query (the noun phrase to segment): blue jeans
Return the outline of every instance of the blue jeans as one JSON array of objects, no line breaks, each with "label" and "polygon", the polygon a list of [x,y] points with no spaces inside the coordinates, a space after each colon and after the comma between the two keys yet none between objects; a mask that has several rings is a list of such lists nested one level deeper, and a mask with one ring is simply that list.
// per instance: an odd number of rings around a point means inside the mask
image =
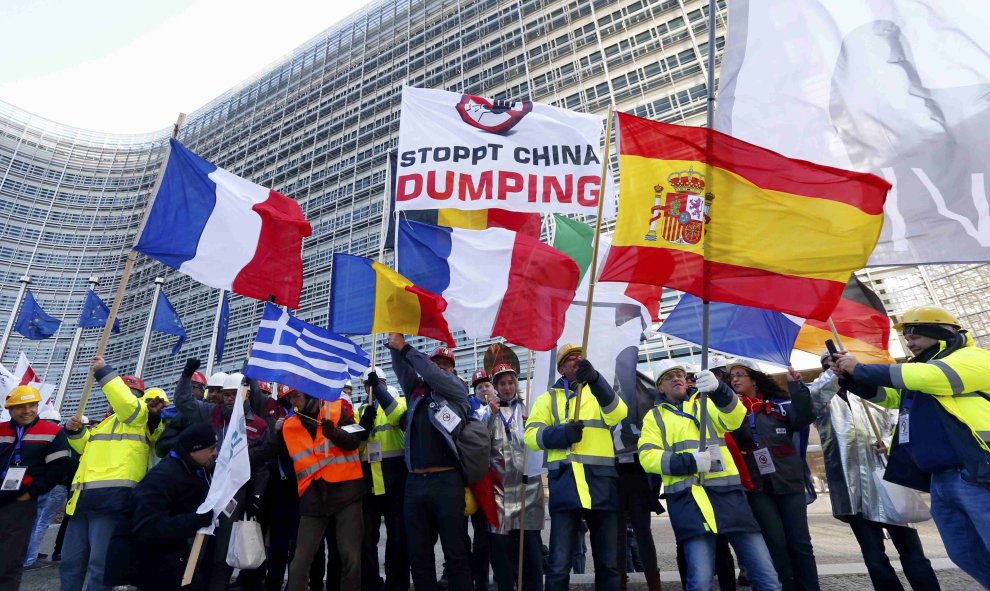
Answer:
[{"label": "blue jeans", "polygon": [[25,567],[33,565],[37,560],[39,550],[48,529],[54,519],[65,507],[67,500],[67,487],[63,485],[57,485],[47,493],[38,498],[38,515],[35,521],[33,530],[24,562]]},{"label": "blue jeans", "polygon": [[90,579],[86,591],[111,591],[112,587],[104,584],[108,547],[115,529],[127,516],[121,514],[93,512],[81,512],[72,516],[66,534],[59,571],[61,584],[60,591],[81,591],[88,573]]},{"label": "blue jeans", "polygon": [[584,517],[589,529],[595,572],[595,589],[599,591],[618,591],[620,582],[616,539],[618,528],[618,513],[614,511],[559,511],[551,513],[550,546],[545,585],[546,591],[563,591],[569,588],[569,576],[574,548],[578,541],[580,518]]},{"label": "blue jeans", "polygon": [[957,469],[932,475],[931,485],[931,512],[950,559],[964,571],[990,590],[990,485],[974,483],[964,480]]},{"label": "blue jeans", "polygon": [[[740,565],[745,569],[755,591],[780,591],[781,587],[768,550],[761,533],[738,532],[724,534],[737,555]],[[715,534],[705,534],[683,541],[684,554],[687,565],[687,583],[684,591],[711,591],[715,571],[715,558],[716,538]]]}]

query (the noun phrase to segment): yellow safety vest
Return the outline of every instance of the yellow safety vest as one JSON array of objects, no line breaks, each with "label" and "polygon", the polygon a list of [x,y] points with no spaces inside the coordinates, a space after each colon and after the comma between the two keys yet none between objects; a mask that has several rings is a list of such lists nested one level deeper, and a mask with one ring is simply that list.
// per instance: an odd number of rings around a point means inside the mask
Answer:
[{"label": "yellow safety vest", "polygon": [[[387,409],[377,404],[375,423],[366,442],[362,443],[361,450],[361,460],[368,464],[372,480],[372,494],[377,495],[382,495],[386,493],[381,461],[390,458],[404,458],[404,434],[399,425],[400,418],[406,412],[407,406],[404,397],[394,396],[392,405]],[[367,449],[369,443],[379,445],[381,454],[377,461],[369,461]]]}]

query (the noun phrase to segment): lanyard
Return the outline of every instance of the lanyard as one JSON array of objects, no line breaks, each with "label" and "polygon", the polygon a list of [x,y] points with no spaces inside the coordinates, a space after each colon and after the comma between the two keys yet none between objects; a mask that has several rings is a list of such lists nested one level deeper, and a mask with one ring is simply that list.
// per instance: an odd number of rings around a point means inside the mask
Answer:
[{"label": "lanyard", "polygon": [[507,421],[499,408],[497,414],[504,427],[506,435],[508,441],[512,442],[512,437],[511,426],[515,418],[514,407],[510,407],[510,417]]},{"label": "lanyard", "polygon": [[9,458],[5,470],[10,467],[12,461],[15,467],[20,465],[21,459],[20,451],[24,435],[25,427],[18,425],[15,427],[16,431],[16,440],[13,452]]},{"label": "lanyard", "polygon": [[700,421],[696,417],[691,414],[685,412],[670,404],[664,404],[665,408],[674,414],[688,419],[692,421],[700,431]]},{"label": "lanyard", "polygon": [[570,400],[576,396],[577,392],[571,393],[569,386],[570,386],[568,379],[564,377],[565,403],[565,410],[564,414],[565,416],[565,422],[569,417],[569,404]]},{"label": "lanyard", "polygon": [[755,446],[757,449],[760,448],[760,444],[758,432],[757,430],[755,413],[749,412],[748,419],[751,431],[751,435]]}]

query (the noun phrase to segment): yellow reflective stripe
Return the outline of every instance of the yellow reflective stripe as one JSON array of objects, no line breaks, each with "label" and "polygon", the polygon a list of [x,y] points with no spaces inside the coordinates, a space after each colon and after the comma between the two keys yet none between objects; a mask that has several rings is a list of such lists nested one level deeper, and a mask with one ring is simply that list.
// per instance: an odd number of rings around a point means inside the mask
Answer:
[{"label": "yellow reflective stripe", "polygon": [[990,443],[990,430],[986,431],[976,431],[976,433],[983,441],[988,443],[989,445]]},{"label": "yellow reflective stripe", "polygon": [[584,466],[579,463],[574,463],[571,468],[573,472],[577,492],[581,505],[585,509],[591,509],[592,503],[590,492],[585,473]]},{"label": "yellow reflective stripe", "polygon": [[372,491],[374,495],[383,495],[385,491],[384,481],[381,463],[379,462],[375,462],[370,465],[372,479],[373,489]]},{"label": "yellow reflective stripe", "polygon": [[639,445],[639,451],[641,452],[645,450],[656,449],[662,449],[660,446],[652,443],[646,442]]},{"label": "yellow reflective stripe", "polygon": [[62,458],[68,458],[70,455],[69,451],[65,450],[60,451],[49,454],[45,457],[45,462],[49,463]]},{"label": "yellow reflective stripe", "polygon": [[35,441],[52,442],[56,436],[53,434],[28,434],[23,437],[22,441],[27,442],[31,441]]},{"label": "yellow reflective stripe", "polygon": [[733,395],[731,402],[725,407],[719,407],[716,403],[716,407],[724,413],[728,414],[732,412],[738,404],[739,402],[738,396]]},{"label": "yellow reflective stripe", "polygon": [[107,480],[73,483],[71,490],[73,491],[80,490],[101,489],[106,488],[121,487],[132,488],[136,486],[138,482],[125,479],[111,479]]},{"label": "yellow reflective stripe", "polygon": [[124,440],[141,442],[146,444],[150,444],[150,441],[148,437],[144,435],[129,433],[97,433],[90,436],[90,441],[119,441]]},{"label": "yellow reflective stripe", "polygon": [[669,449],[673,452],[678,452],[686,450],[695,450],[699,449],[700,441],[695,439],[690,440],[685,440],[677,442],[670,446]]},{"label": "yellow reflective stripe", "polygon": [[703,487],[699,486],[691,486],[691,493],[709,529],[713,533],[718,533],[715,519],[714,510],[709,498]]},{"label": "yellow reflective stripe", "polygon": [[582,454],[576,454],[572,453],[562,459],[548,462],[548,467],[555,468],[563,464],[581,463],[582,464],[608,466],[613,466],[615,462],[614,457],[605,457]]}]

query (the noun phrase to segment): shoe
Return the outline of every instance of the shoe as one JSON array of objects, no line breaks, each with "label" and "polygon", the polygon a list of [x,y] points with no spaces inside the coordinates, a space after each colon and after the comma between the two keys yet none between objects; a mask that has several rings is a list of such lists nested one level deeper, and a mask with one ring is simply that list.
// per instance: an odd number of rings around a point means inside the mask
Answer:
[{"label": "shoe", "polygon": [[38,560],[47,559],[48,557],[48,555],[43,553],[39,553],[37,556]]},{"label": "shoe", "polygon": [[61,560],[61,555],[60,553],[56,553],[51,556],[51,562],[57,562]]}]

